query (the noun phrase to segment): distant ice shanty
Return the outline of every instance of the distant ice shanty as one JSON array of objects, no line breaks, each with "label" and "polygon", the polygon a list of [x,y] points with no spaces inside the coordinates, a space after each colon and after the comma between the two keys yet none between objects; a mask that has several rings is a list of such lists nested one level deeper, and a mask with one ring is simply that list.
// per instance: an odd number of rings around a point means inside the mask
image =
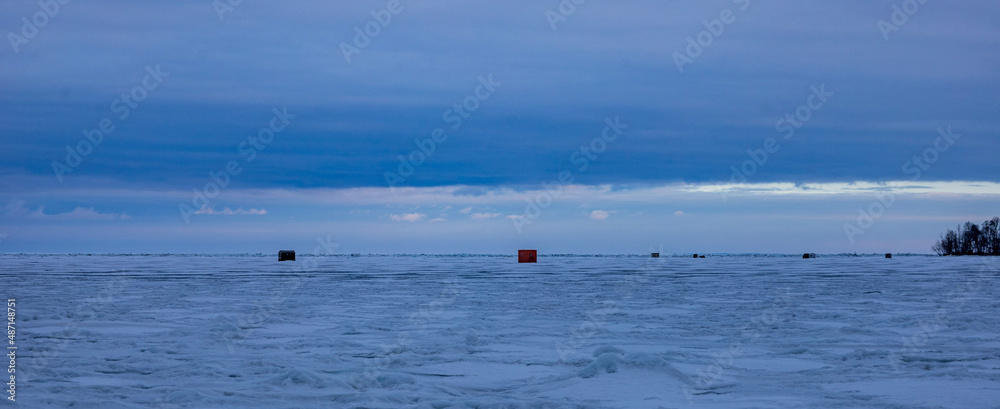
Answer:
[{"label": "distant ice shanty", "polygon": [[816,253],[804,253],[803,255],[803,259],[815,258],[817,257]]},{"label": "distant ice shanty", "polygon": [[656,252],[652,252],[654,253],[651,253],[651,257],[654,258],[659,258],[660,254],[661,253]]},{"label": "distant ice shanty", "polygon": [[885,258],[890,259],[892,258],[892,253],[886,253],[885,256]]},{"label": "distant ice shanty", "polygon": [[295,251],[293,250],[280,250],[278,253],[278,261],[295,261]]},{"label": "distant ice shanty", "polygon": [[518,263],[537,263],[537,250],[518,250]]}]

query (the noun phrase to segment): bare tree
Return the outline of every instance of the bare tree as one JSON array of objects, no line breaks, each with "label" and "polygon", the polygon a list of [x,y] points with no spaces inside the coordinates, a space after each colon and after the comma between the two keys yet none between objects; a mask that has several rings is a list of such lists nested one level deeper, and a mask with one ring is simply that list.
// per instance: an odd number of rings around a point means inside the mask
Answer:
[{"label": "bare tree", "polygon": [[994,217],[993,219],[985,221],[981,227],[975,223],[967,222],[963,225],[959,224],[955,230],[947,230],[932,247],[933,251],[940,255],[1000,255],[1000,217]]},{"label": "bare tree", "polygon": [[932,249],[938,256],[942,256],[947,255],[944,249],[943,245],[945,241],[943,235],[940,240],[934,244],[932,245]]},{"label": "bare tree", "polygon": [[971,250],[971,255],[983,255],[983,246],[982,233],[980,228],[981,227],[974,223],[967,223],[967,227],[969,228],[972,241]]},{"label": "bare tree", "polygon": [[962,242],[960,254],[965,255],[974,255],[978,245],[979,231],[979,226],[971,222],[966,222],[961,231]]},{"label": "bare tree", "polygon": [[956,231],[949,229],[945,235],[944,239],[945,241],[944,245],[945,255],[954,255],[958,254],[959,248],[959,237]]},{"label": "bare tree", "polygon": [[983,253],[991,255],[1000,255],[1000,218],[994,216],[994,218],[983,223],[981,231],[983,246]]}]

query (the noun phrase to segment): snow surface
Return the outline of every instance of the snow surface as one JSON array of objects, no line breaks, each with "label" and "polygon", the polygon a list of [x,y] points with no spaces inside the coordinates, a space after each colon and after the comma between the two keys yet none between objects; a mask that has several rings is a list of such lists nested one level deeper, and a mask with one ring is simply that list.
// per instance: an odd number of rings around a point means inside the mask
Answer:
[{"label": "snow surface", "polygon": [[275,256],[64,256],[0,255],[0,297],[18,299],[18,407],[127,408],[765,408],[1000,408],[1000,265],[991,258],[875,257],[741,257],[677,258],[540,256],[538,264],[516,264],[516,257],[448,256],[299,257],[299,261],[278,263]]}]

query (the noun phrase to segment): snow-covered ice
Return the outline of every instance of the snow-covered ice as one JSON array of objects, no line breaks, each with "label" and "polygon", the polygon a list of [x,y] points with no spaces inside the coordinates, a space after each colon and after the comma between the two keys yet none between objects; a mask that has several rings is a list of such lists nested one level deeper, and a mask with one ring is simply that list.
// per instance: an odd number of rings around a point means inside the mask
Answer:
[{"label": "snow-covered ice", "polygon": [[302,257],[296,262],[279,263],[274,256],[68,256],[0,255],[0,297],[18,299],[18,407],[129,408],[390,408],[1000,408],[1000,264],[989,258],[895,257],[710,257],[705,259],[624,257],[540,256],[538,264],[517,264],[514,257],[438,256]]}]

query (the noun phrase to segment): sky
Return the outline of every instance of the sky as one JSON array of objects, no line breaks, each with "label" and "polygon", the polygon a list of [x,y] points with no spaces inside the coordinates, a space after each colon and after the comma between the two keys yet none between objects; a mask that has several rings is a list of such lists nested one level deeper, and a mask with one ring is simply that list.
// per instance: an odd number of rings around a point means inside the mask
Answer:
[{"label": "sky", "polygon": [[11,0],[0,3],[0,173],[0,252],[191,253],[267,253],[290,248],[303,253],[510,253],[525,247],[545,253],[833,253],[928,252],[940,233],[957,224],[1000,216],[1000,77],[1000,8],[995,1],[914,1],[763,2],[756,0],[664,1],[315,1],[275,2],[226,0],[128,1]]}]

